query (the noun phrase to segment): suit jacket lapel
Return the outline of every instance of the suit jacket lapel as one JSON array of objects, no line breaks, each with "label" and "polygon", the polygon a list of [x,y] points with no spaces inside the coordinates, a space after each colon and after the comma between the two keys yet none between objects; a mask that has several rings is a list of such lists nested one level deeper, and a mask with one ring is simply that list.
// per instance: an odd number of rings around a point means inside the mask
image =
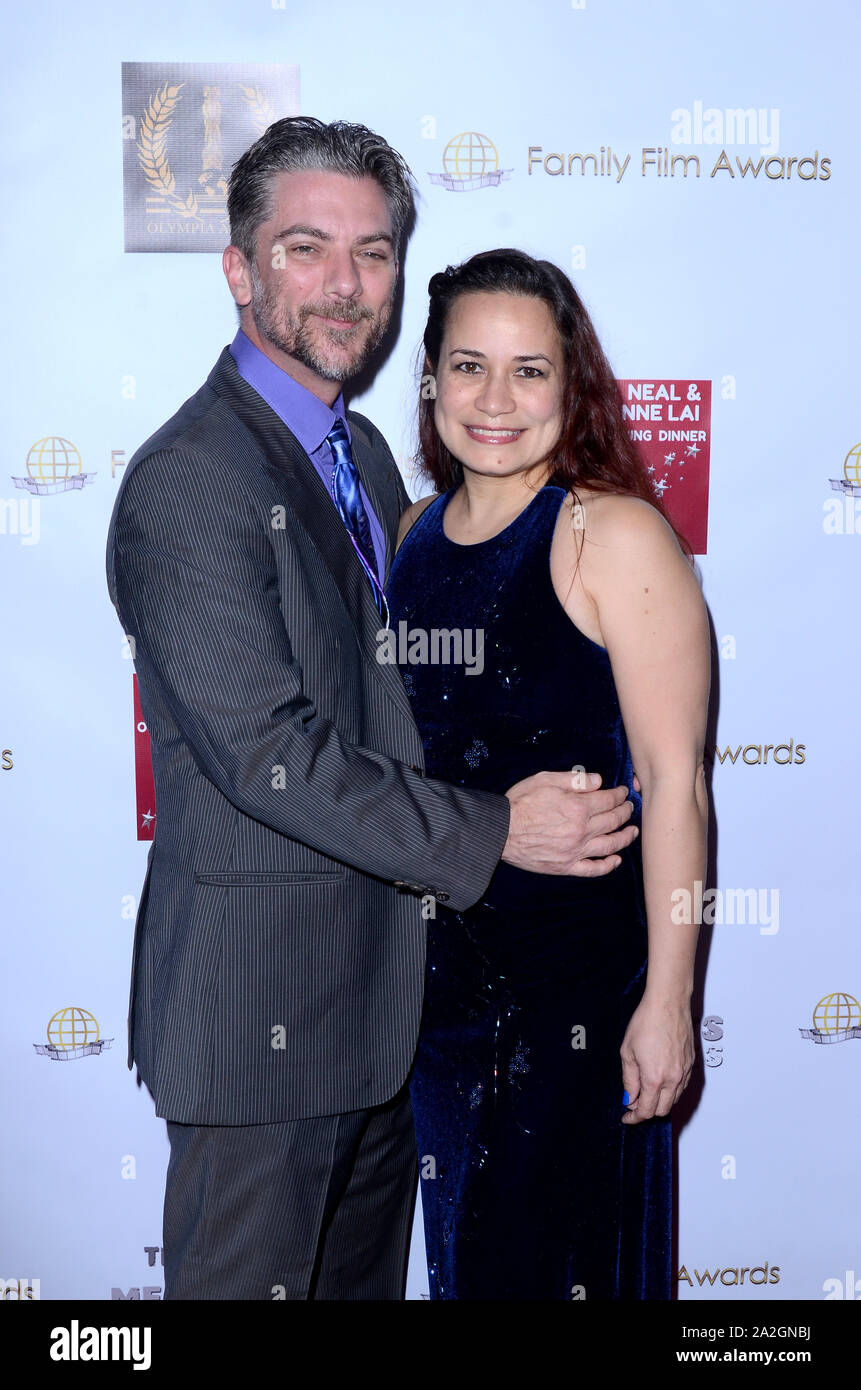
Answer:
[{"label": "suit jacket lapel", "polygon": [[[371,586],[334,504],[310,458],[279,416],[240,375],[232,356],[226,347],[209,377],[208,384],[228,404],[254,438],[266,460],[290,477],[289,498],[294,512],[332,574],[347,611],[359,634],[360,648],[387,692],[403,712],[409,713],[409,704],[400,673],[394,665],[378,662],[376,634],[384,624],[375,603]],[[387,502],[378,472],[370,463],[370,447],[362,429],[351,422],[354,461],[382,526],[386,541],[385,579],[387,578],[392,548],[392,526],[397,524],[391,501]]]}]

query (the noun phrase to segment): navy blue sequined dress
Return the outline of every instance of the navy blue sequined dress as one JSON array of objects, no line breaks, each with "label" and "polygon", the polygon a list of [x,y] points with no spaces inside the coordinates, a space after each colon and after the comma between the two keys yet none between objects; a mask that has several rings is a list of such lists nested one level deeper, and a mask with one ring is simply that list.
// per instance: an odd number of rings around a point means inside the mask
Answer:
[{"label": "navy blue sequined dress", "polygon": [[[639,837],[610,875],[594,879],[531,874],[500,862],[482,901],[461,914],[439,905],[429,926],[425,1005],[411,1088],[416,1125],[431,1298],[480,1300],[668,1299],[671,1285],[671,1130],[665,1118],[624,1126],[619,1048],[644,986],[647,943]],[[484,542],[462,546],[445,537],[442,518],[452,491],[430,503],[408,534],[393,563],[388,592],[392,625],[425,630],[433,656],[433,630],[484,630],[483,664],[465,644],[466,663],[444,661],[457,653],[439,646],[437,660],[400,668],[425,747],[427,776],[501,793],[535,771],[567,771],[576,765],[601,773],[605,787],[632,783],[632,766],[608,654],[571,622],[555,595],[549,568],[550,545],[564,490],[548,483],[505,530]],[[634,792],[634,821],[640,823],[640,797]]]}]

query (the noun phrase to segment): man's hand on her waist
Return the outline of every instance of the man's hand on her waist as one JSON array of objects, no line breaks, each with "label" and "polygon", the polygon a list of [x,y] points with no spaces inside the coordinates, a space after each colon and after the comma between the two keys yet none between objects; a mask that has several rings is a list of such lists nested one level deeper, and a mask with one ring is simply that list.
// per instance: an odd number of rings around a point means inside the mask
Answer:
[{"label": "man's hand on her waist", "polygon": [[516,784],[505,793],[511,807],[509,831],[501,859],[522,869],[536,873],[593,877],[606,875],[621,864],[621,852],[635,840],[639,832],[637,827],[626,824],[634,811],[627,786],[602,789],[600,774],[575,771],[571,773],[540,772]]}]

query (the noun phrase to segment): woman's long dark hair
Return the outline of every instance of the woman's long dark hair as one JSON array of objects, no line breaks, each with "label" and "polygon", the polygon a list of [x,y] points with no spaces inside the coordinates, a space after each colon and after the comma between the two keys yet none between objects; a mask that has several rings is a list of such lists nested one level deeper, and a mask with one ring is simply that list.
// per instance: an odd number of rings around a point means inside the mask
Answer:
[{"label": "woman's long dark hair", "polygon": [[[433,275],[429,283],[429,315],[423,339],[426,358],[425,371],[436,372],[447,318],[453,303],[465,292],[503,292],[538,298],[548,305],[560,337],[565,365],[561,433],[554,450],[554,471],[547,481],[575,492],[578,484],[596,491],[637,496],[651,504],[670,523],[684,552],[692,559],[691,546],[670,520],[624,424],[620,392],[587,311],[568,277],[556,266],[515,249],[505,248],[476,254],[462,264]],[[461,483],[463,475],[462,466],[441,441],[434,422],[434,402],[422,389],[419,408],[419,470],[442,492]]]}]

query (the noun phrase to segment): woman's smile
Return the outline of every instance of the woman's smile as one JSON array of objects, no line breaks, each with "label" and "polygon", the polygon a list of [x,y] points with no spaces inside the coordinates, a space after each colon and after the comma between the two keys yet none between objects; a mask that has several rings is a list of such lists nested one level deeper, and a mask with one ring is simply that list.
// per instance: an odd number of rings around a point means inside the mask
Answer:
[{"label": "woman's smile", "polygon": [[494,429],[482,426],[475,426],[465,425],[464,427],[469,437],[479,443],[495,445],[512,443],[524,433],[524,429]]}]

